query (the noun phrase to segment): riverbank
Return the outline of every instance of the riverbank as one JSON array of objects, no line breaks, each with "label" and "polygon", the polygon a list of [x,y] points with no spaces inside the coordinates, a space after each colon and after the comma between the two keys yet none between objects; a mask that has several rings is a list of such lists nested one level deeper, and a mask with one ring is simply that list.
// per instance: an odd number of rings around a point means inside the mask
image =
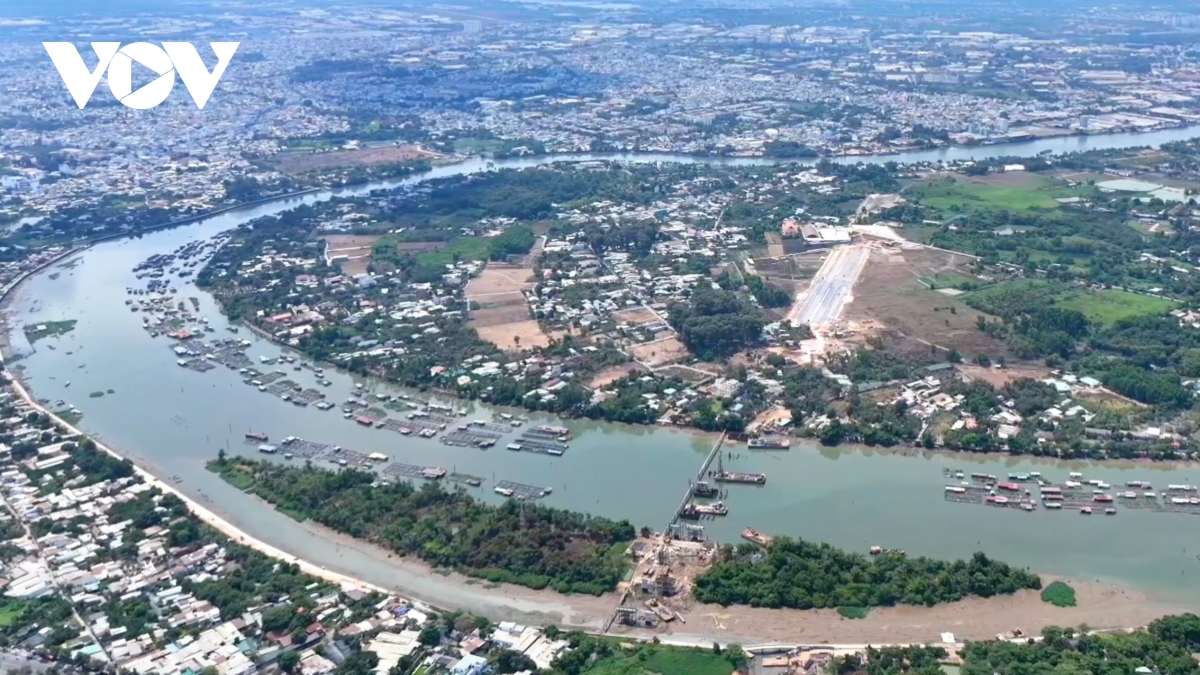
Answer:
[{"label": "riverbank", "polygon": [[[1076,592],[1077,606],[1062,608],[1043,602],[1038,591],[1021,591],[1013,595],[988,598],[974,598],[932,607],[902,606],[872,609],[864,619],[845,619],[835,610],[809,610],[765,609],[697,604],[683,615],[687,623],[679,627],[689,633],[704,631],[720,642],[735,641],[751,636],[760,641],[813,644],[822,642],[885,644],[937,643],[942,632],[952,632],[957,640],[986,640],[1017,629],[1028,635],[1037,635],[1048,626],[1077,627],[1085,624],[1092,630],[1123,630],[1133,626],[1143,626],[1164,615],[1189,610],[1160,603],[1141,592],[1110,583],[1066,579]],[[1057,579],[1042,577],[1045,585]]]},{"label": "riverbank", "polygon": [[[270,557],[298,565],[305,573],[345,587],[390,593],[388,589],[317,566],[259,540],[228,522],[209,509],[180,491],[172,485],[134,462],[134,472],[148,484],[166,493],[172,494],[185,502],[190,510],[202,521],[237,543],[253,548]],[[33,409],[48,416],[57,425],[71,434],[91,438],[88,434],[70,424],[37,402],[26,387],[17,378],[11,378],[11,386],[16,394]],[[123,460],[128,458],[93,438],[98,449],[115,458]]]},{"label": "riverbank", "polygon": [[[696,603],[682,614],[683,622],[672,623],[665,632],[630,629],[615,625],[610,633],[639,639],[670,638],[689,643],[798,643],[903,644],[939,642],[941,632],[953,632],[957,639],[985,640],[1017,628],[1034,636],[1047,626],[1088,626],[1094,630],[1122,630],[1144,625],[1166,614],[1191,610],[1161,601],[1135,589],[1108,582],[1043,576],[1044,585],[1062,579],[1076,590],[1076,606],[1059,608],[1042,601],[1039,591],[1022,591],[1012,595],[970,599],[933,606],[899,606],[872,609],[864,620],[847,620],[833,610],[768,609],[739,606],[725,607]],[[350,537],[309,520],[300,524],[311,535],[342,549],[353,550],[388,563],[409,578],[436,580],[437,585],[454,587],[463,598],[490,596],[504,599],[509,608],[497,619],[599,632],[621,596],[616,591],[602,596],[569,595],[508,584],[496,584],[435,568],[415,558],[400,557],[377,545]],[[452,609],[472,610],[477,604],[437,600],[437,605]],[[396,589],[411,594],[417,589],[400,580]],[[256,496],[254,501],[266,508],[274,508]]]}]

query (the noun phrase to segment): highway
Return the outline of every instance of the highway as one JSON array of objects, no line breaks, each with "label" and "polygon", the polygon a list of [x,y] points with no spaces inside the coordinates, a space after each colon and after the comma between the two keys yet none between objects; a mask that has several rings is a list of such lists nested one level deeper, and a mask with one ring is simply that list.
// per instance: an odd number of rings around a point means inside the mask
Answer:
[{"label": "highway", "polygon": [[836,320],[850,297],[851,291],[869,257],[870,249],[867,245],[854,244],[837,247],[829,254],[813,279],[808,291],[789,313],[788,317],[793,325],[820,325]]}]

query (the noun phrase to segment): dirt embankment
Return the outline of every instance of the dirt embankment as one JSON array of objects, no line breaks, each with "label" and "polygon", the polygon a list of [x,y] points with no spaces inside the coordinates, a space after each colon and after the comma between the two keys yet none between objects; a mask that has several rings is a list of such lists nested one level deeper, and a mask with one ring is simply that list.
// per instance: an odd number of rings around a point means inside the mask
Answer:
[{"label": "dirt embankment", "polygon": [[275,163],[279,170],[286,173],[302,173],[315,170],[331,168],[361,166],[373,166],[410,161],[422,158],[430,158],[439,156],[416,146],[405,145],[370,148],[316,152],[294,152],[282,153],[275,158]]},{"label": "dirt embankment", "polygon": [[[683,634],[710,634],[719,641],[752,640],[757,642],[871,644],[939,643],[941,632],[952,632],[956,639],[989,639],[1018,628],[1026,635],[1037,635],[1047,626],[1087,626],[1092,629],[1118,629],[1144,625],[1165,614],[1182,609],[1157,603],[1139,591],[1103,582],[1067,580],[1076,591],[1077,607],[1061,608],[1043,602],[1037,591],[1022,591],[1014,595],[989,598],[974,598],[932,607],[907,606],[874,609],[862,620],[843,619],[835,610],[813,610],[807,611],[697,605],[684,615],[687,623],[674,628]],[[1043,577],[1047,585],[1053,579]]]}]

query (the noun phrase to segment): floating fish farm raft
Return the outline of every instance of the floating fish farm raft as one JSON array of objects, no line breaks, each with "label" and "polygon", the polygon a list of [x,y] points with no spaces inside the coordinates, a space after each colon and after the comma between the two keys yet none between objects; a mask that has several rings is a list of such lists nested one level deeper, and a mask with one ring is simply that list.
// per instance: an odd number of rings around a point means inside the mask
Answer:
[{"label": "floating fish farm raft", "polygon": [[445,469],[438,467],[427,467],[393,462],[384,467],[382,471],[385,475],[408,478],[434,480],[445,477],[447,473]]},{"label": "floating fish farm raft", "polygon": [[478,487],[482,485],[484,481],[484,478],[456,472],[452,472],[446,475],[446,480],[454,483],[463,484],[474,487]]},{"label": "floating fish farm raft", "polygon": [[505,480],[497,483],[493,490],[498,494],[520,500],[527,501],[532,501],[543,498],[553,491],[549,488],[540,487]]},{"label": "floating fish farm raft", "polygon": [[1113,486],[1100,479],[1085,479],[1080,472],[1071,472],[1068,479],[1060,483],[1052,482],[1036,472],[1025,474],[1009,474],[1006,480],[994,475],[976,473],[968,474],[945,468],[943,476],[956,478],[958,482],[944,486],[944,500],[958,503],[975,504],[1029,511],[1071,511],[1087,515],[1095,514],[1116,515],[1119,509],[1133,509],[1161,512],[1200,515],[1200,490],[1194,485],[1169,485],[1161,491],[1155,491],[1150,481],[1130,480],[1123,486]]}]

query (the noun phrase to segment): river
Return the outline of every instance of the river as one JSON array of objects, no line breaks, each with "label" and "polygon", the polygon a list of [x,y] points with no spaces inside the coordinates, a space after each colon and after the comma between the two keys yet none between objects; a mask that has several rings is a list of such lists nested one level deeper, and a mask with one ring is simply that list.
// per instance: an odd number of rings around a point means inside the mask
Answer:
[{"label": "river", "polygon": [[[714,440],[710,436],[681,431],[570,421],[576,439],[562,458],[506,451],[464,449],[356,425],[335,411],[300,408],[243,384],[237,373],[220,368],[204,374],[177,367],[172,351],[140,329],[141,315],[127,311],[125,287],[138,285],[130,268],[152,254],[168,252],[185,243],[205,239],[247,220],[330,197],[327,191],[230,212],[183,227],[102,243],[31,278],[11,296],[7,310],[10,337],[25,379],[39,399],[72,403],[85,414],[80,426],[165,478],[180,476],[180,490],[206,503],[252,535],[322,566],[399,589],[436,604],[471,607],[479,612],[570,612],[553,601],[511,598],[401,569],[381,558],[336,545],[222,482],[203,468],[221,447],[247,455],[255,450],[242,439],[246,430],[266,431],[274,441],[288,434],[367,452],[383,451],[399,462],[446,467],[487,479],[479,497],[493,500],[492,481],[509,480],[554,488],[547,504],[663,527]],[[1001,474],[1034,470],[1061,479],[1069,469],[1122,486],[1128,480],[1151,480],[1158,488],[1168,483],[1200,483],[1200,466],[1126,468],[879,452],[858,448],[832,450],[799,443],[788,452],[753,452],[732,445],[728,467],[768,473],[768,485],[729,487],[730,516],[706,524],[713,537],[733,542],[745,526],[773,534],[797,535],[861,552],[876,544],[934,557],[964,557],[977,550],[1038,572],[1127,584],[1172,602],[1200,606],[1200,517],[1124,510],[1117,517],[1084,517],[1072,512],[1031,514],[944,502],[942,467]],[[1154,133],[1059,139],[1007,146],[933,151],[852,161],[919,161],[1156,144],[1200,135],[1200,127]],[[488,162],[474,160],[436,168],[422,176],[339,191],[343,194],[486,169]],[[29,323],[77,319],[74,331],[28,346],[19,328]],[[211,297],[186,283],[178,297],[196,296],[221,337],[227,325]],[[640,155],[602,157],[640,161],[747,163],[757,160]],[[329,401],[343,401],[356,384],[346,375],[332,374]],[[280,355],[280,348],[241,331],[252,342],[251,357]],[[496,161],[497,167],[528,167],[563,157]],[[311,385],[314,376],[307,371],[294,378]]]}]

